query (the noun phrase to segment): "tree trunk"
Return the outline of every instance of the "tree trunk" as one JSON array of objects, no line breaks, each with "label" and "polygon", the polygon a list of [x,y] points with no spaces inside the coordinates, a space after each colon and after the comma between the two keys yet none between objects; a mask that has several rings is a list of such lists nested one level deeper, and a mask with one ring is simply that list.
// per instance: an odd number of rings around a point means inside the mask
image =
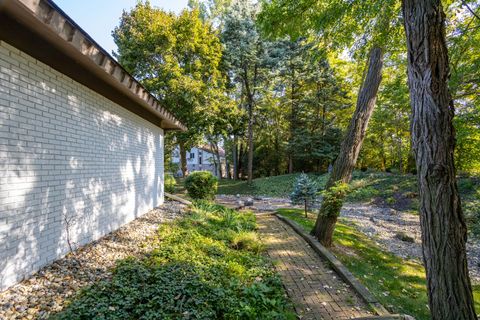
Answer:
[{"label": "tree trunk", "polygon": [[[369,53],[368,69],[363,83],[358,96],[356,108],[345,137],[342,143],[340,152],[334,164],[332,172],[326,186],[327,192],[338,183],[349,183],[365,136],[369,120],[375,106],[378,89],[382,78],[383,56],[383,50],[378,47],[374,47]],[[332,240],[333,230],[343,202],[343,198],[335,199],[341,205],[329,205],[330,201],[326,201],[325,197],[322,203],[312,234],[318,238],[320,242],[326,246],[331,246]]]},{"label": "tree trunk", "polygon": [[245,152],[243,142],[241,142],[239,147],[238,164],[238,170],[237,172],[239,176],[236,178],[239,179],[241,175],[242,179],[244,176],[244,169],[243,160]]},{"label": "tree trunk", "polygon": [[253,140],[253,104],[254,103],[250,102],[248,108],[248,184],[251,184],[253,179],[253,145],[254,147]]},{"label": "tree trunk", "polygon": [[420,202],[420,217],[422,237],[423,258],[426,270],[429,303],[432,319],[477,319],[467,265],[466,249],[467,229],[462,211],[457,187],[454,160],[455,134],[452,123],[454,109],[448,86],[449,72],[449,64],[445,36],[444,15],[440,0],[403,0],[402,4],[408,51],[408,77],[412,110],[412,142],[416,163]]},{"label": "tree trunk", "polygon": [[223,169],[222,164],[221,157],[219,153],[219,151],[217,148],[217,153],[216,153],[218,165],[218,175],[219,179],[222,179],[224,175],[223,174]]},{"label": "tree trunk", "polygon": [[237,139],[238,141],[236,134],[233,139],[233,152],[232,156],[233,160],[233,179],[236,180],[238,179],[238,165],[237,144],[238,144]]},{"label": "tree trunk", "polygon": [[337,220],[337,216],[327,216],[322,219],[322,223],[317,226],[316,224],[315,229],[315,231],[318,232],[323,235],[323,240],[321,243],[326,247],[331,247],[332,245],[333,236]]},{"label": "tree trunk", "polygon": [[182,175],[184,178],[187,176],[188,172],[187,162],[186,155],[186,151],[184,143],[181,140],[179,143],[180,159],[180,163],[181,167]]},{"label": "tree trunk", "polygon": [[218,163],[217,172],[218,178],[221,179],[223,178],[223,171],[221,159],[220,153],[219,151],[220,149],[217,142],[216,141],[211,143],[211,146],[214,151],[216,159],[217,165]]}]

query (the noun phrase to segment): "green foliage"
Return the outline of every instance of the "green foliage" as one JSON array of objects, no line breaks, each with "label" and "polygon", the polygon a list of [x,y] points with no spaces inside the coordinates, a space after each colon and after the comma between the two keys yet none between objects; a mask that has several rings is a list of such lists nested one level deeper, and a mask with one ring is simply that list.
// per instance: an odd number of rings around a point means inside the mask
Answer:
[{"label": "green foliage", "polygon": [[[390,312],[412,315],[419,320],[426,320],[430,318],[427,306],[428,302],[424,267],[417,261],[403,259],[383,250],[372,240],[356,229],[354,225],[341,218],[335,229],[334,240],[335,245],[333,249],[336,256],[377,298]],[[281,209],[277,211],[282,215],[297,222],[308,232],[313,228],[316,217],[312,216],[305,218],[301,210],[293,209]],[[477,312],[480,312],[480,285],[473,286]]]},{"label": "green foliage", "polygon": [[287,35],[296,38],[313,34],[320,34],[324,41],[324,45],[334,49],[349,47],[362,53],[373,44],[387,48],[397,48],[403,44],[403,30],[400,18],[400,1],[394,0],[366,1],[352,2],[340,0],[262,0],[262,10],[259,16],[259,20],[263,30],[269,35],[279,37]]},{"label": "green foliage", "polygon": [[256,226],[254,214],[248,213],[241,213],[216,205],[200,202],[193,206],[189,216],[160,227],[157,237],[148,241],[153,250],[142,259],[129,258],[118,263],[110,280],[103,281],[85,290],[73,300],[65,310],[53,317],[53,319],[245,319],[295,319],[290,303],[286,300],[280,279],[272,270],[270,264],[260,252],[261,244],[252,234]]},{"label": "green foliage", "polygon": [[332,186],[322,191],[322,209],[323,209],[322,213],[327,216],[335,215],[335,216],[339,215],[342,206],[345,198],[350,189],[349,184],[338,181]]},{"label": "green foliage", "polygon": [[[268,196],[277,197],[288,197],[292,191],[292,186],[294,185],[300,174],[292,174],[277,176],[254,179],[251,185],[248,185],[246,181],[238,180],[221,180],[218,189],[218,194],[224,194],[237,195],[235,194],[250,195]],[[319,188],[325,185],[327,177],[324,175],[308,174],[309,178],[314,181]]]},{"label": "green foliage", "polygon": [[164,187],[166,192],[170,193],[174,193],[175,191],[176,181],[172,174],[165,174],[164,177]]},{"label": "green foliage", "polygon": [[230,119],[234,117],[235,111],[226,93],[224,72],[221,65],[222,53],[222,46],[216,32],[209,23],[202,21],[197,10],[184,10],[178,15],[151,6],[149,2],[140,2],[129,12],[124,11],[119,24],[112,33],[114,40],[118,47],[116,56],[121,64],[161,101],[164,106],[190,129],[186,132],[174,132],[177,142],[183,142],[187,149],[199,141],[203,134],[221,131],[227,126]]},{"label": "green foliage", "polygon": [[290,198],[293,204],[300,204],[304,205],[305,215],[306,216],[309,209],[315,203],[316,199],[318,188],[314,181],[309,178],[306,174],[302,173],[297,179],[295,183],[294,188],[291,194],[290,193]]},{"label": "green foliage", "polygon": [[[467,1],[450,1],[446,11],[447,15],[447,36],[449,48],[451,76],[449,83],[452,95],[455,100],[455,114],[454,123],[456,131],[456,167],[462,171],[476,174],[480,173],[480,132],[479,128],[480,118],[480,86],[478,85],[480,76],[480,53],[478,49],[480,45],[480,20],[472,15],[464,5]],[[479,14],[479,3],[472,0],[471,8]]]},{"label": "green foliage", "polygon": [[467,177],[459,180],[459,191],[462,196],[462,206],[467,222],[468,227],[470,232],[475,236],[480,237],[480,177]]},{"label": "green foliage", "polygon": [[193,199],[208,200],[213,200],[217,192],[218,184],[218,180],[211,172],[207,171],[195,171],[190,174],[185,180],[184,185],[187,191],[189,196]]}]

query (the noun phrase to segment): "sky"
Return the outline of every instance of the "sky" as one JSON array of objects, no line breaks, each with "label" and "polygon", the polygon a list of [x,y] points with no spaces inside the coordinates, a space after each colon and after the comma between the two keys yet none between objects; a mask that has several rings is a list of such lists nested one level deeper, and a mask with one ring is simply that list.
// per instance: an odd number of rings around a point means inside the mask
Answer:
[{"label": "sky", "polygon": [[[53,1],[101,46],[110,54],[117,49],[110,32],[117,26],[123,10],[129,10],[136,5],[137,0],[55,0]],[[189,0],[150,0],[153,6],[162,8],[168,11],[173,11],[177,13],[187,6]]]}]

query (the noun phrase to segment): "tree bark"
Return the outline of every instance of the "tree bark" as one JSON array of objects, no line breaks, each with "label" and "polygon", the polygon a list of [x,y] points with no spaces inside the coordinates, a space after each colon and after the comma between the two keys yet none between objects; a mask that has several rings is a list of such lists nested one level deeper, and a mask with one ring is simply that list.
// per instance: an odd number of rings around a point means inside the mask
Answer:
[{"label": "tree bark", "polygon": [[[382,78],[383,56],[383,50],[378,47],[374,47],[370,52],[367,70],[365,78],[359,92],[356,108],[345,137],[342,143],[340,152],[335,162],[329,179],[326,186],[327,192],[338,183],[349,183],[365,136],[369,121],[375,105],[378,89]],[[338,215],[339,215],[343,198],[334,199],[340,202],[340,205],[331,206],[326,204],[330,201],[323,200],[312,234],[317,237],[322,244],[328,247],[331,246],[333,233]]]},{"label": "tree bark", "polygon": [[412,144],[415,156],[420,202],[420,217],[422,237],[423,258],[426,270],[429,303],[432,319],[477,319],[475,311],[471,285],[467,266],[466,247],[467,231],[457,187],[454,161],[455,133],[452,123],[454,108],[448,86],[449,72],[448,54],[445,37],[445,17],[440,0],[402,0],[402,6],[408,53],[408,78],[413,116],[411,125],[412,133]]},{"label": "tree bark", "polygon": [[217,159],[216,161],[218,165],[217,168],[217,175],[219,179],[222,179],[223,177],[223,171],[220,153],[219,151],[220,149],[218,145],[218,142],[214,141],[216,142],[211,142],[211,146],[214,151],[216,159]]},{"label": "tree bark", "polygon": [[253,150],[254,146],[253,141],[253,103],[249,103],[248,110],[248,184],[251,184],[253,179]]},{"label": "tree bark", "polygon": [[232,156],[233,160],[233,179],[236,180],[238,179],[238,165],[237,144],[238,144],[237,139],[238,141],[236,134],[233,139],[233,152]]},{"label": "tree bark", "polygon": [[[296,128],[297,110],[295,102],[296,102],[295,87],[295,70],[292,63],[290,63],[291,73],[291,89],[290,87],[291,92],[290,101],[291,99],[290,121],[290,140],[291,142],[294,138],[294,129]],[[292,151],[290,147],[288,158],[288,174],[292,174],[294,170],[293,157],[293,149]]]},{"label": "tree bark", "polygon": [[245,153],[243,142],[241,142],[239,147],[238,164],[238,170],[237,172],[239,176],[236,178],[239,179],[241,175],[242,179],[245,175],[244,172],[244,167],[243,160]]},{"label": "tree bark", "polygon": [[180,163],[181,167],[182,175],[184,178],[188,175],[188,171],[186,155],[186,151],[184,143],[181,140],[179,143],[180,159]]}]

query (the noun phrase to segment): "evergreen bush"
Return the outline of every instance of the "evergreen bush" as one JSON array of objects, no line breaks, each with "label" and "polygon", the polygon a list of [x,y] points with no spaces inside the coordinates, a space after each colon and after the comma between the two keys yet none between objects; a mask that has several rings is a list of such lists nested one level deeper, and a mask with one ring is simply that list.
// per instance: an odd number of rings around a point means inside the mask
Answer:
[{"label": "evergreen bush", "polygon": [[316,200],[316,196],[318,187],[315,182],[308,177],[304,172],[298,178],[294,186],[294,189],[290,196],[290,198],[293,204],[304,204],[305,215],[307,218],[307,212],[312,206]]},{"label": "evergreen bush", "polygon": [[198,200],[213,200],[217,191],[218,185],[218,181],[216,177],[211,173],[207,171],[195,171],[188,176],[185,180],[185,184],[184,184],[189,196],[193,199]]},{"label": "evergreen bush", "polygon": [[164,183],[165,191],[169,193],[174,193],[175,191],[176,181],[172,174],[165,174],[164,179]]}]

